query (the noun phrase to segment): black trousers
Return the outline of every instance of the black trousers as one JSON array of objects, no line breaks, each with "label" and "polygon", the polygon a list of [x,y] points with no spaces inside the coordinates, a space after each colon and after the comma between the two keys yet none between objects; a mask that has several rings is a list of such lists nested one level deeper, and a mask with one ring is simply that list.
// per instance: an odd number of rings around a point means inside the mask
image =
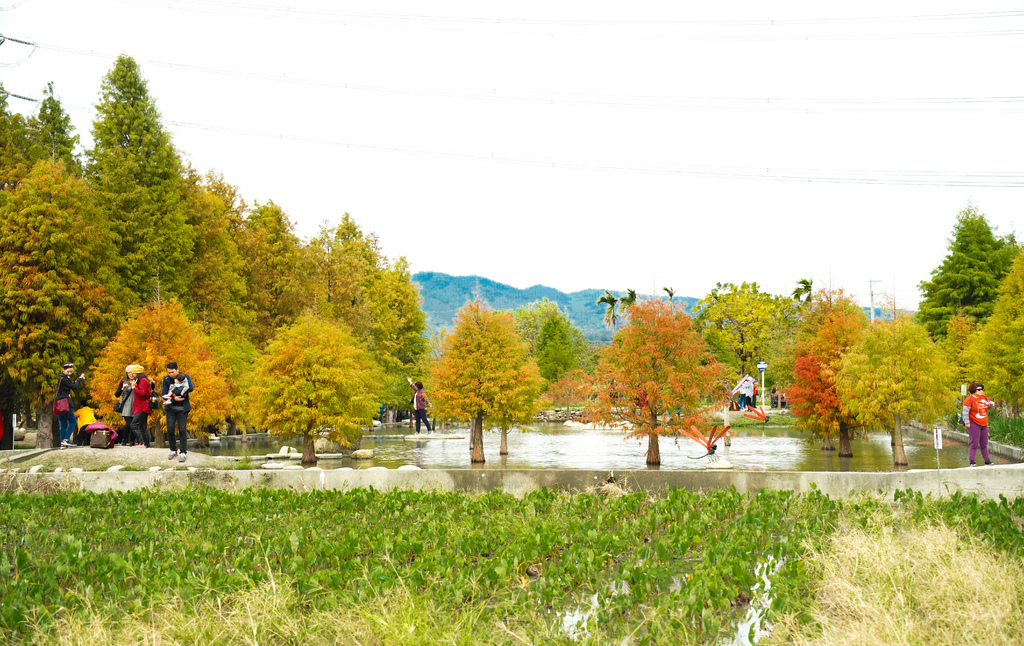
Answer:
[{"label": "black trousers", "polygon": [[149,447],[148,422],[149,412],[141,412],[136,414],[132,418],[132,423],[131,427],[133,442],[135,444],[143,444]]},{"label": "black trousers", "polygon": [[[181,447],[180,449],[181,453],[186,453],[188,445],[187,422],[188,412],[183,410],[179,411],[169,410],[165,407],[167,439],[171,452],[178,451],[176,440],[180,441]],[[175,431],[176,426],[178,432],[176,438]]]},{"label": "black trousers", "polygon": [[416,432],[419,433],[421,426],[421,420],[424,425],[425,424],[428,432],[432,432],[432,428],[429,422],[426,409],[416,409],[415,412],[415,420]]}]

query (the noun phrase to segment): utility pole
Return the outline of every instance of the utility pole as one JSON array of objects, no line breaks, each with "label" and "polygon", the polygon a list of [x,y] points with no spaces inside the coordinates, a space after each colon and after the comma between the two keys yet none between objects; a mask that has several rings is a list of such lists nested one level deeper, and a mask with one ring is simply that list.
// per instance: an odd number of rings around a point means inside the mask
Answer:
[{"label": "utility pole", "polygon": [[884,282],[880,280],[869,280],[870,307],[870,323],[873,324],[874,322],[874,301],[873,284]]}]

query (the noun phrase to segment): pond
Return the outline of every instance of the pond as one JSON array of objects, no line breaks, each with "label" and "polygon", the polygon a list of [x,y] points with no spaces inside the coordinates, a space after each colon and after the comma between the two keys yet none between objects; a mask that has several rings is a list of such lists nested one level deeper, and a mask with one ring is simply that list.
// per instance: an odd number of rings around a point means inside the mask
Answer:
[{"label": "pond", "polygon": [[[625,440],[622,432],[569,429],[559,424],[537,424],[508,432],[508,456],[499,456],[500,434],[495,431],[484,432],[485,463],[481,468],[506,469],[570,469],[629,470],[645,468],[647,441]],[[730,448],[719,443],[719,456],[730,461],[737,470],[823,471],[893,471],[889,434],[876,431],[853,441],[853,458],[839,458],[834,451],[821,451],[820,442],[811,440],[809,434],[790,426],[737,427]],[[367,460],[336,459],[319,461],[323,468],[384,466],[392,469],[404,465],[415,465],[425,469],[447,469],[470,468],[468,439],[437,439],[405,440],[400,433],[411,433],[408,429],[386,428],[363,436],[359,448],[375,450],[375,458]],[[661,438],[662,470],[704,469],[708,459],[699,459],[705,452],[690,439]],[[910,469],[935,469],[936,455],[931,436],[913,432],[904,432],[904,443]],[[213,455],[252,455],[257,462],[268,453],[276,453],[283,444],[299,447],[298,440],[287,442],[273,441],[221,449],[195,449]],[[939,455],[941,468],[965,467],[968,462],[966,445],[946,439]],[[992,461],[998,464],[1014,461],[992,453]]]}]

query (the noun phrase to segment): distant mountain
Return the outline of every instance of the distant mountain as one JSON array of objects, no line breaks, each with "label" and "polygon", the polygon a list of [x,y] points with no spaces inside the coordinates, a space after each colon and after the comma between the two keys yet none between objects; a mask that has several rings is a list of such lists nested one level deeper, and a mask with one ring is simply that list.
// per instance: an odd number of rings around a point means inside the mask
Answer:
[{"label": "distant mountain", "polygon": [[[412,280],[420,286],[423,302],[423,309],[427,316],[428,327],[434,329],[451,327],[455,315],[462,306],[477,295],[495,310],[513,310],[545,298],[558,304],[576,326],[580,328],[588,340],[600,343],[609,343],[613,332],[604,324],[605,306],[596,304],[605,291],[601,289],[591,289],[569,293],[565,293],[547,286],[537,285],[524,289],[519,289],[478,276],[454,276],[433,272],[421,272],[412,275]],[[675,297],[674,302],[685,308],[687,313],[692,315],[692,309],[699,299],[690,297]],[[615,296],[623,296],[625,292],[611,291]],[[638,299],[650,296],[638,294]],[[664,301],[665,295],[659,295]]]}]

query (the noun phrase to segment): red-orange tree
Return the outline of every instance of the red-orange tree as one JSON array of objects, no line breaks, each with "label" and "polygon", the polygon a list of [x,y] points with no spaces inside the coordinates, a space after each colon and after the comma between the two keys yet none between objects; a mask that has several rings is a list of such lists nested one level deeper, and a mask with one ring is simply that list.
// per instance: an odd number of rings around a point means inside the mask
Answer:
[{"label": "red-orange tree", "polygon": [[818,291],[803,310],[803,318],[798,328],[794,354],[794,381],[788,392],[790,408],[797,417],[799,425],[824,438],[823,450],[834,450],[833,438],[838,434],[840,442],[839,457],[852,457],[850,428],[857,425],[855,416],[844,404],[837,387],[836,374],[844,352],[861,339],[866,322],[862,309],[841,290],[822,289]]},{"label": "red-orange tree", "polygon": [[484,418],[490,418],[506,432],[509,425],[532,418],[541,382],[536,362],[529,356],[528,346],[518,335],[512,312],[492,312],[479,299],[466,304],[456,315],[456,328],[444,338],[441,355],[434,367],[434,399],[439,417],[472,421],[471,462],[485,462],[482,440]]},{"label": "red-orange tree", "polygon": [[602,354],[595,377],[596,400],[589,409],[590,418],[598,421],[629,424],[633,427],[627,438],[648,438],[647,465],[661,464],[659,437],[667,434],[676,435],[685,427],[705,425],[728,396],[728,388],[722,380],[723,370],[687,315],[660,301],[650,300],[636,304],[628,310],[629,324],[618,331],[611,344]]},{"label": "red-orange tree", "polygon": [[[143,365],[146,374],[155,381],[158,392],[166,364],[169,360],[177,362],[181,371],[191,376],[195,390],[189,396],[192,410],[189,414],[189,426],[193,432],[200,432],[203,427],[217,424],[229,414],[230,394],[223,362],[213,356],[208,347],[206,338],[197,325],[188,319],[180,303],[172,300],[149,304],[137,311],[135,315],[124,323],[118,333],[105,347],[93,368],[94,378],[88,382],[100,415],[107,420],[118,419],[119,415],[112,411],[117,399],[113,396],[128,364]],[[157,445],[163,447],[164,414],[161,408],[153,411],[150,421],[157,429]]]}]

